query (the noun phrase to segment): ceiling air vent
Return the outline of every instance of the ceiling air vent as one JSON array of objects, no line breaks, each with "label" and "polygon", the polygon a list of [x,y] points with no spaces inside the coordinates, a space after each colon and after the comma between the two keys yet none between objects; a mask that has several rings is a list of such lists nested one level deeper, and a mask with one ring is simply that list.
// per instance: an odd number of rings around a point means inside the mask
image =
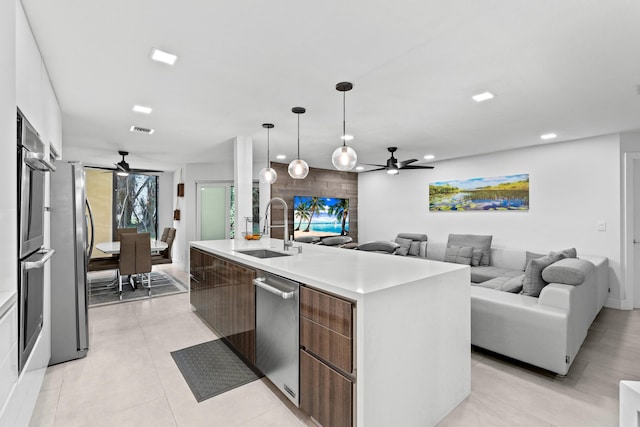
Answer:
[{"label": "ceiling air vent", "polygon": [[131,132],[135,132],[140,133],[149,134],[149,135],[154,133],[155,131],[155,129],[147,128],[136,126],[131,126],[130,129]]}]

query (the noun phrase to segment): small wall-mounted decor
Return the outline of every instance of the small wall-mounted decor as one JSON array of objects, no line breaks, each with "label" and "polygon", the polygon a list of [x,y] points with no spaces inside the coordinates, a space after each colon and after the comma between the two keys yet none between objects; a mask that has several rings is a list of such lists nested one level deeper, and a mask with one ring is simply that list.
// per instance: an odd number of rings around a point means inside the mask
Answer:
[{"label": "small wall-mounted decor", "polygon": [[181,183],[177,184],[177,196],[180,197],[184,197],[184,183]]},{"label": "small wall-mounted decor", "polygon": [[180,220],[180,210],[178,209],[176,209],[174,210],[173,219],[177,221]]},{"label": "small wall-mounted decor", "polygon": [[529,210],[529,174],[520,174],[515,175],[436,182],[429,184],[429,211],[467,211],[471,210],[510,211],[524,211]]}]

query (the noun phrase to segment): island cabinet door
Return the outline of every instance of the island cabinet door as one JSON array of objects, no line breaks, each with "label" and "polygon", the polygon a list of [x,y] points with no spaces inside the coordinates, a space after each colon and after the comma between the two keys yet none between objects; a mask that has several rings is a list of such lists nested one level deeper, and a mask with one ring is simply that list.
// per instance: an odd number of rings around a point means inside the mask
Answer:
[{"label": "island cabinet door", "polygon": [[207,281],[210,292],[208,297],[209,303],[209,316],[205,317],[212,327],[222,336],[241,354],[251,363],[255,363],[255,290],[253,282],[256,276],[255,270],[239,265],[222,258],[212,256],[211,266]]},{"label": "island cabinet door", "polygon": [[352,381],[305,351],[300,349],[300,408],[324,427],[351,427],[353,423],[353,394],[354,385]]}]

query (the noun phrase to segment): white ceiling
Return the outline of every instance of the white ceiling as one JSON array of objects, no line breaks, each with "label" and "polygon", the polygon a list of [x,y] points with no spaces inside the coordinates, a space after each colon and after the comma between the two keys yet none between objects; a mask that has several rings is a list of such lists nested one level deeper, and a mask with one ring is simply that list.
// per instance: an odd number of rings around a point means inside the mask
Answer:
[{"label": "white ceiling", "polygon": [[[22,0],[62,109],[65,158],[109,165],[120,160],[117,150],[130,150],[130,166],[173,170],[185,163],[212,162],[232,154],[231,138],[248,135],[254,139],[255,161],[266,161],[266,132],[260,124],[272,121],[271,158],[280,153],[288,154],[287,162],[296,157],[296,115],[290,111],[295,105],[308,108],[300,118],[301,157],[314,167],[331,168],[330,157],[342,133],[342,94],[334,89],[337,82],[350,80],[355,88],[346,95],[347,132],[356,136],[352,142],[361,163],[383,163],[389,157],[385,147],[397,145],[399,160],[434,154],[437,160],[539,144],[541,133],[556,132],[560,141],[640,129],[640,2],[636,0],[460,0],[456,1],[414,0],[328,0],[313,2],[294,0],[180,0],[41,1]],[[155,47],[177,54],[179,58],[174,67],[150,61],[150,51]],[[130,125],[156,128],[154,136],[129,133]],[[496,99],[478,104],[470,96],[486,91],[494,92]],[[130,111],[134,104],[152,106],[153,114],[147,117]]]}]

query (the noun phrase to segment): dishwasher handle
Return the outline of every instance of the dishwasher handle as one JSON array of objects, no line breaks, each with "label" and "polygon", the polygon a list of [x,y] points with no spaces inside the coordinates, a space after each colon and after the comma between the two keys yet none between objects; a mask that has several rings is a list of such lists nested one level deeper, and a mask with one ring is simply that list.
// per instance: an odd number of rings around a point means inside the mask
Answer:
[{"label": "dishwasher handle", "polygon": [[290,299],[295,297],[296,291],[294,290],[286,292],[275,287],[267,283],[266,283],[265,279],[259,278],[253,280],[254,285],[274,294],[279,296],[283,299]]}]

